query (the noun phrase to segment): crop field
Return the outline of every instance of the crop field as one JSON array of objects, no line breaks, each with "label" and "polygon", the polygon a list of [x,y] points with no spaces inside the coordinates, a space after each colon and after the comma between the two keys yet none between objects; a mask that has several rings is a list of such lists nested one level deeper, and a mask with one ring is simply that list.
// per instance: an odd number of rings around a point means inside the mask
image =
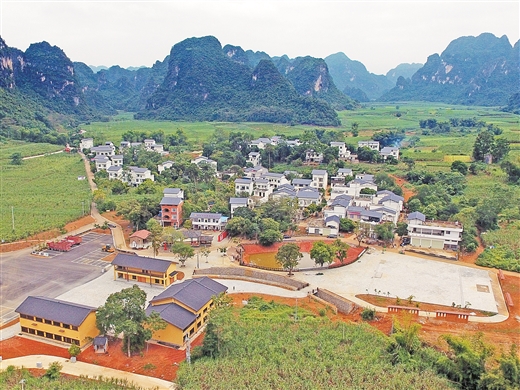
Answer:
[{"label": "crop field", "polygon": [[29,143],[21,141],[11,141],[0,143],[0,162],[2,165],[6,163],[10,160],[11,155],[15,153],[20,153],[22,157],[25,157],[55,152],[63,149],[63,146],[59,145],[50,144],[44,143]]},{"label": "crop field", "polygon": [[[0,169],[0,238],[7,242],[26,237],[39,232],[62,226],[82,216],[83,211],[88,212],[91,196],[87,180],[78,180],[78,176],[86,176],[83,163],[79,155],[69,155],[63,153],[23,161],[22,165],[10,165],[8,161],[2,159]],[[41,144],[30,144],[27,148],[32,148]]]}]

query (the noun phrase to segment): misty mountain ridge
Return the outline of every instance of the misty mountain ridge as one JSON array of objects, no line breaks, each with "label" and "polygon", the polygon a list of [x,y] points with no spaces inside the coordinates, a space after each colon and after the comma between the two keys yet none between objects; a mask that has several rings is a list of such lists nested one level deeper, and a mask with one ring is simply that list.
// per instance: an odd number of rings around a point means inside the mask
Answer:
[{"label": "misty mountain ridge", "polygon": [[455,104],[500,105],[511,111],[518,110],[519,76],[519,42],[512,47],[506,36],[499,38],[485,32],[477,37],[463,37],[453,40],[442,53],[429,56],[425,64],[402,64],[383,75],[371,74],[361,62],[351,60],[342,52],[321,59],[308,56],[291,59],[287,56],[271,57],[266,52],[245,50],[239,46],[227,45],[223,47],[215,37],[190,38],[173,46],[170,55],[154,63],[152,67],[124,68],[116,65],[93,72],[92,67],[80,62],[72,62],[61,49],[46,42],[32,44],[25,52],[8,46],[0,36],[0,125],[4,128],[30,128],[51,129],[62,123],[72,124],[77,121],[99,120],[120,110],[138,112],[137,118],[188,120],[260,121],[325,125],[338,125],[339,121],[335,110],[355,108],[356,101],[436,101]]}]

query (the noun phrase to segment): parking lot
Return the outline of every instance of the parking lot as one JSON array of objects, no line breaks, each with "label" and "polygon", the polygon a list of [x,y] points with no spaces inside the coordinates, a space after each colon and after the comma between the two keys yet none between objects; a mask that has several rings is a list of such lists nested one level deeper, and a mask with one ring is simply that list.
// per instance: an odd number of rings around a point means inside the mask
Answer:
[{"label": "parking lot", "polygon": [[83,242],[68,252],[57,252],[46,250],[47,256],[36,256],[31,254],[31,249],[2,254],[0,261],[1,272],[0,277],[0,324],[16,317],[14,310],[28,295],[36,295],[54,298],[76,286],[81,285],[99,276],[105,266],[109,266],[109,262],[102,260],[108,254],[101,251],[101,245],[112,244],[112,236],[89,232],[83,236]]}]

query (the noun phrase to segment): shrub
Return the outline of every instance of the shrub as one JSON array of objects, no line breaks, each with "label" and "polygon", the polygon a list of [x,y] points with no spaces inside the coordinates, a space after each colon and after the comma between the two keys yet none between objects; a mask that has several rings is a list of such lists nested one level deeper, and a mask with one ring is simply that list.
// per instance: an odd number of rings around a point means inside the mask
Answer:
[{"label": "shrub", "polygon": [[366,321],[371,321],[375,319],[376,317],[376,310],[374,309],[366,308],[365,307],[361,313],[361,315],[362,319]]}]

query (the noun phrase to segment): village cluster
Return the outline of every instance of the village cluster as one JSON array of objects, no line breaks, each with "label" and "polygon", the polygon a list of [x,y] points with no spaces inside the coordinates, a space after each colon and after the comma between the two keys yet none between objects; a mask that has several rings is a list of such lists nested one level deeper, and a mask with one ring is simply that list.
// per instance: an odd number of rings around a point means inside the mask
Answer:
[{"label": "village cluster", "polygon": [[[377,239],[375,228],[378,224],[390,222],[396,225],[402,218],[404,198],[386,190],[379,191],[373,175],[362,173],[354,174],[351,168],[339,168],[334,176],[330,177],[326,169],[312,169],[312,178],[306,179],[294,171],[286,171],[282,173],[271,172],[262,165],[261,154],[257,151],[251,151],[247,157],[248,167],[243,167],[244,176],[234,178],[235,196],[229,199],[230,218],[239,207],[252,207],[272,199],[290,198],[296,200],[301,211],[311,205],[326,204],[321,213],[322,220],[309,219],[306,233],[334,237],[338,237],[340,228],[340,219],[346,218],[358,223],[367,239]],[[408,225],[407,243],[412,246],[425,248],[457,250],[462,239],[463,226],[456,222],[427,220],[424,214],[415,212],[403,217]],[[181,227],[185,218],[191,220],[194,229],[220,231],[225,229],[228,218],[220,213],[191,213],[188,217],[182,214],[184,195],[182,189],[165,189],[160,205],[162,209],[159,218],[162,226]],[[107,170],[109,180],[119,180],[137,186],[148,179],[154,181],[154,176],[149,169],[132,166],[123,168],[123,156],[116,153],[116,147],[110,142],[94,147],[92,138],[86,138],[81,141],[80,149],[88,149],[95,154],[94,160],[97,170]],[[377,151],[383,160],[391,158],[399,161],[399,147],[380,147],[380,143],[376,141],[358,141],[358,147]],[[277,135],[270,138],[259,138],[251,141],[249,147],[263,150],[269,145],[275,146],[285,141],[290,147],[301,145],[299,140],[283,140]],[[148,150],[167,155],[162,145],[158,144],[152,139],[145,139],[143,143],[121,142],[119,150],[142,145]],[[348,150],[344,142],[330,142],[330,146],[338,148],[338,159],[347,162],[355,162],[357,157]],[[190,161],[200,167],[205,164],[218,178],[224,174],[217,169],[217,162],[201,155]],[[323,154],[310,149],[305,152],[305,164],[318,165],[323,162]],[[172,167],[174,161],[168,160],[157,165],[158,174]]]}]

